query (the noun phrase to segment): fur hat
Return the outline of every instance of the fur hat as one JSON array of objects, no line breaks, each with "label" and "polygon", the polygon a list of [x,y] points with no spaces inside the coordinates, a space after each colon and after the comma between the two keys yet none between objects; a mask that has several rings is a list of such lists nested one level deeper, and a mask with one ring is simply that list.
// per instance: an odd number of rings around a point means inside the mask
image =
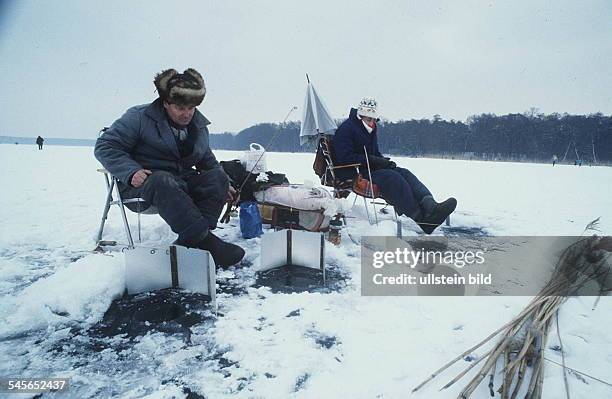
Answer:
[{"label": "fur hat", "polygon": [[174,69],[168,69],[161,72],[155,76],[154,83],[161,99],[170,103],[189,106],[199,106],[202,102],[206,93],[206,89],[202,75],[194,69],[188,68],[181,75]]}]

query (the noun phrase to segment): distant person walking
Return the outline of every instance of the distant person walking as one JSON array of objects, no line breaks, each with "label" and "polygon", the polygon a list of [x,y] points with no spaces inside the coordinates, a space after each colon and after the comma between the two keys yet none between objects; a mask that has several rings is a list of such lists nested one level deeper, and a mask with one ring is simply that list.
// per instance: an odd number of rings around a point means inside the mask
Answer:
[{"label": "distant person walking", "polygon": [[39,149],[40,150],[44,149],[43,148],[44,139],[40,136],[38,136],[36,140],[36,144],[38,145]]},{"label": "distant person walking", "polygon": [[552,162],[552,166],[554,167],[558,160],[558,158],[556,154],[554,156],[553,154]]}]

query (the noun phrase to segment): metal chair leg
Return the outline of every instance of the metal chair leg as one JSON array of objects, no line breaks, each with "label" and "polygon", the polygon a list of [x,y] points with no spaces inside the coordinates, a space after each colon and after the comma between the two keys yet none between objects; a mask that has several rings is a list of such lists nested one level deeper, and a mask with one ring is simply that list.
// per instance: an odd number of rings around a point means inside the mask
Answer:
[{"label": "metal chair leg", "polygon": [[367,201],[367,198],[365,197],[363,197],[364,201],[364,205],[368,219],[368,221],[370,225],[373,225],[369,212]]},{"label": "metal chair leg", "polygon": [[399,217],[395,209],[395,207],[393,207],[394,211],[394,215],[396,223],[396,237],[398,238],[402,238],[403,234],[401,222],[400,223]]},{"label": "metal chair leg", "polygon": [[106,220],[107,220],[108,213],[110,209],[111,203],[113,200],[112,196],[112,192],[115,182],[114,180],[109,184],[107,175],[105,175],[106,179],[107,187],[108,192],[107,193],[105,206],[100,225],[96,241],[97,243],[101,241]]},{"label": "metal chair leg", "polygon": [[138,239],[140,245],[142,243],[141,234],[141,201],[138,201],[137,204],[137,215],[138,233]]},{"label": "metal chair leg", "polygon": [[371,170],[369,162],[369,159],[366,148],[364,145],[364,151],[369,178],[368,184],[370,192],[371,198],[372,198],[373,210],[374,215],[376,224],[378,227],[378,219],[376,209],[374,190],[374,183],[372,177]]},{"label": "metal chair leg", "polygon": [[[372,197],[373,211],[375,218],[375,222],[378,227],[378,218],[377,214],[376,207],[375,199],[373,198]],[[372,187],[372,191],[373,193],[373,189]]]},{"label": "metal chair leg", "polygon": [[124,224],[129,245],[134,248],[134,243],[132,237],[124,206],[122,200],[120,192],[118,186],[115,186],[118,199],[118,203]]},{"label": "metal chair leg", "polygon": [[371,221],[369,214],[369,213],[366,200],[365,197],[363,197],[364,201],[364,205],[367,217],[368,217],[368,221],[371,225],[372,224]]}]

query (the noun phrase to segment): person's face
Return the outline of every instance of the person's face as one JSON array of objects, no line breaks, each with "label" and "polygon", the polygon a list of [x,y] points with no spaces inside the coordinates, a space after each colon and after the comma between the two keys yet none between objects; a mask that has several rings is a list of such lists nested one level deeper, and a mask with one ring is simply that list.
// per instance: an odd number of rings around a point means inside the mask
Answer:
[{"label": "person's face", "polygon": [[164,102],[164,107],[167,113],[174,123],[185,126],[188,125],[191,121],[195,112],[195,107],[191,106],[179,105],[171,103]]},{"label": "person's face", "polygon": [[369,126],[373,128],[375,124],[375,119],[371,117],[363,116],[361,116],[362,121],[366,123]]}]

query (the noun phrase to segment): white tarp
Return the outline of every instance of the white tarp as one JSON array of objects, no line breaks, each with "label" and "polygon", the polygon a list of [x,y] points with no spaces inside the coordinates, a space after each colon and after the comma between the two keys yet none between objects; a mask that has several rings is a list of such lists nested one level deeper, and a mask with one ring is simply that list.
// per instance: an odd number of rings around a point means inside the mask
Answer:
[{"label": "white tarp", "polygon": [[326,217],[331,217],[339,213],[346,213],[353,205],[346,199],[333,198],[332,193],[321,187],[313,187],[309,185],[294,184],[273,186],[254,193],[256,200],[260,203],[279,205],[300,210],[311,211],[316,211],[323,210]]},{"label": "white tarp", "polygon": [[304,104],[302,120],[300,132],[300,144],[302,145],[308,142],[311,138],[316,137],[319,133],[332,135],[338,127],[331,116],[329,111],[317,93],[313,85],[309,82],[307,87],[307,91]]},{"label": "white tarp", "polygon": [[323,188],[317,187],[309,187],[299,184],[285,184],[281,185],[272,186],[264,190],[255,192],[254,195],[257,201],[261,203],[267,203],[280,205],[301,210],[317,210],[326,209],[331,207],[336,208],[333,204],[334,200],[331,194]]}]

